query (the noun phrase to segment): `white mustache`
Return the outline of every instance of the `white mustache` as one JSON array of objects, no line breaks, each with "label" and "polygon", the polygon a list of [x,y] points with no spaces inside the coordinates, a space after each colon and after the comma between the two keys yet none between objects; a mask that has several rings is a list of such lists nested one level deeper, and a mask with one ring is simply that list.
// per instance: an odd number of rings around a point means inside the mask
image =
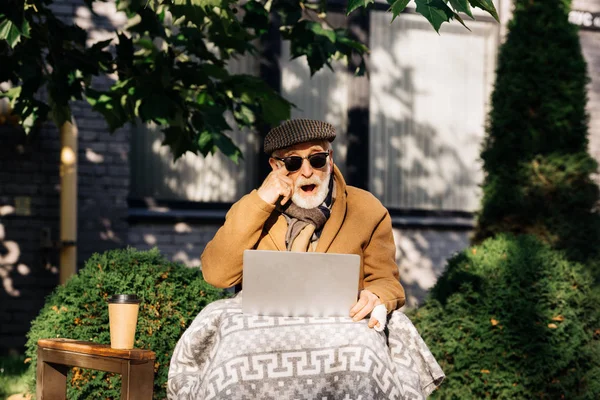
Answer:
[{"label": "white mustache", "polygon": [[322,181],[319,177],[315,176],[309,178],[300,177],[296,180],[295,185],[296,189],[300,189],[302,186],[311,185],[319,186],[322,182]]}]

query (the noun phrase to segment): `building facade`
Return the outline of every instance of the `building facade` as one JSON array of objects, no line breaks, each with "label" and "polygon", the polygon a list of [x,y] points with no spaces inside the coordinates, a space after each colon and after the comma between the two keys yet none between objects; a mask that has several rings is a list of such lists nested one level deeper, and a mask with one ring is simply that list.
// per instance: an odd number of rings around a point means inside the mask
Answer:
[{"label": "building facade", "polygon": [[[479,153],[494,77],[496,55],[510,17],[510,0],[495,1],[501,20],[500,24],[482,14],[469,24],[470,32],[457,24],[444,24],[439,36],[411,7],[391,24],[386,2],[380,2],[367,13],[347,19],[334,1],[330,21],[340,26],[349,25],[371,49],[368,61],[369,78],[353,76],[354,65],[334,64],[335,72],[321,71],[311,78],[303,60],[290,61],[287,45],[274,39],[265,49],[263,56],[273,61],[267,66],[254,59],[238,60],[231,70],[256,74],[268,81],[297,106],[292,116],[327,120],[335,125],[339,135],[334,144],[334,158],[350,184],[370,190],[389,208],[393,223],[399,269],[411,308],[419,305],[444,268],[447,258],[468,246],[480,195],[479,190],[482,174]],[[260,135],[253,132],[231,132],[244,154],[245,159],[238,167],[220,155],[204,158],[188,155],[173,164],[168,148],[162,147],[160,135],[151,127],[126,128],[109,135],[104,119],[83,103],[74,104],[79,146],[78,197],[78,266],[82,266],[92,253],[128,246],[144,249],[157,247],[169,258],[198,268],[202,250],[222,223],[229,205],[260,184],[268,169]],[[58,281],[59,211],[59,138],[57,130],[48,124],[36,137],[27,137],[6,124],[0,126],[0,341],[0,353],[21,350],[31,322]],[[581,26],[580,37],[589,72],[590,153],[600,161],[600,12],[600,0],[574,0],[571,21]],[[89,30],[92,40],[101,40],[125,21],[111,3],[99,4],[94,19],[81,0],[56,0],[55,12]]]}]

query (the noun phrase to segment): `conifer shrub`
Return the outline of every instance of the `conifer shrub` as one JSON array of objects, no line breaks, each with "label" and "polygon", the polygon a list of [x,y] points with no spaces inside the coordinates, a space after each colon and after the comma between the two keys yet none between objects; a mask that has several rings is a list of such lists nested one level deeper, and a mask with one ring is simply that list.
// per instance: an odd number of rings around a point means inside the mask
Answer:
[{"label": "conifer shrub", "polygon": [[532,235],[499,235],[460,253],[449,260],[446,270],[432,290],[425,304],[409,315],[448,377],[432,397],[441,399],[599,399],[600,393],[600,300],[591,288],[593,280],[589,269],[566,258],[564,253],[556,250]]},{"label": "conifer shrub", "polygon": [[586,110],[588,77],[576,26],[568,22],[571,0],[532,1],[528,0],[515,0],[513,19],[509,22],[507,39],[500,49],[497,71],[484,147],[481,155],[486,176],[483,186],[483,199],[475,236],[476,242],[503,232],[534,234],[556,248],[565,250],[570,258],[581,261],[594,259],[599,255],[600,219],[597,208],[599,192],[598,186],[591,177],[597,170],[597,163],[588,153],[588,117]]},{"label": "conifer shrub", "polygon": [[[35,391],[35,381],[37,342],[39,338],[66,338],[110,344],[110,340],[107,299],[111,296],[118,293],[132,293],[141,298],[135,342],[135,348],[150,349],[156,353],[154,388],[154,399],[166,398],[167,375],[171,356],[177,341],[199,312],[209,303],[225,296],[225,292],[214,288],[205,282],[199,270],[168,261],[155,249],[148,251],[138,251],[130,248],[125,250],[114,250],[101,254],[94,254],[80,271],[63,286],[58,287],[49,295],[41,312],[32,323],[26,346],[26,354],[32,361],[28,371],[31,391]],[[68,399],[120,399],[120,375],[98,371],[74,368],[69,372],[67,395]]]}]

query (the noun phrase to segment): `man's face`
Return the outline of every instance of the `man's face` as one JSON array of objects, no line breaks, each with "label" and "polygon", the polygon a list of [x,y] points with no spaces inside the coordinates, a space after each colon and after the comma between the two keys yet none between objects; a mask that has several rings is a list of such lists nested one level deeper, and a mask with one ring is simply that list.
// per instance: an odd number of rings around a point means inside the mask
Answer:
[{"label": "man's face", "polygon": [[[324,201],[328,193],[329,182],[333,168],[333,152],[328,149],[327,144],[321,141],[314,141],[298,144],[278,151],[274,154],[276,157],[283,158],[293,156],[298,156],[303,158],[301,167],[296,171],[288,172],[288,176],[294,181],[294,193],[291,200],[299,207],[308,209],[317,207]],[[330,153],[324,166],[320,168],[314,168],[306,157],[319,153]],[[281,168],[286,168],[283,162],[274,158],[270,158],[269,162],[273,170]]]}]

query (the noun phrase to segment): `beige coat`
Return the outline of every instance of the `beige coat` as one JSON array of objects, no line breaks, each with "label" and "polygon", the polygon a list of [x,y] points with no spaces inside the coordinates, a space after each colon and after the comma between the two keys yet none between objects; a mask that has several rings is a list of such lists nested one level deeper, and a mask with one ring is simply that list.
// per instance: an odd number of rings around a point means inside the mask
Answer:
[{"label": "beige coat", "polygon": [[[316,248],[317,252],[356,254],[361,256],[360,288],[368,289],[380,298],[389,312],[403,305],[405,301],[405,293],[399,281],[399,274],[395,259],[395,245],[392,232],[391,218],[385,207],[369,192],[351,186],[347,186],[339,170],[334,166],[334,177],[336,185],[336,198],[332,207],[331,215],[324,227]],[[234,286],[242,281],[242,267],[243,251],[247,249],[274,250],[286,251],[285,238],[287,223],[285,217],[275,210],[275,206],[264,202],[254,190],[234,204],[227,214],[225,223],[207,245],[201,257],[203,275],[207,282],[217,287],[224,288]]]}]

